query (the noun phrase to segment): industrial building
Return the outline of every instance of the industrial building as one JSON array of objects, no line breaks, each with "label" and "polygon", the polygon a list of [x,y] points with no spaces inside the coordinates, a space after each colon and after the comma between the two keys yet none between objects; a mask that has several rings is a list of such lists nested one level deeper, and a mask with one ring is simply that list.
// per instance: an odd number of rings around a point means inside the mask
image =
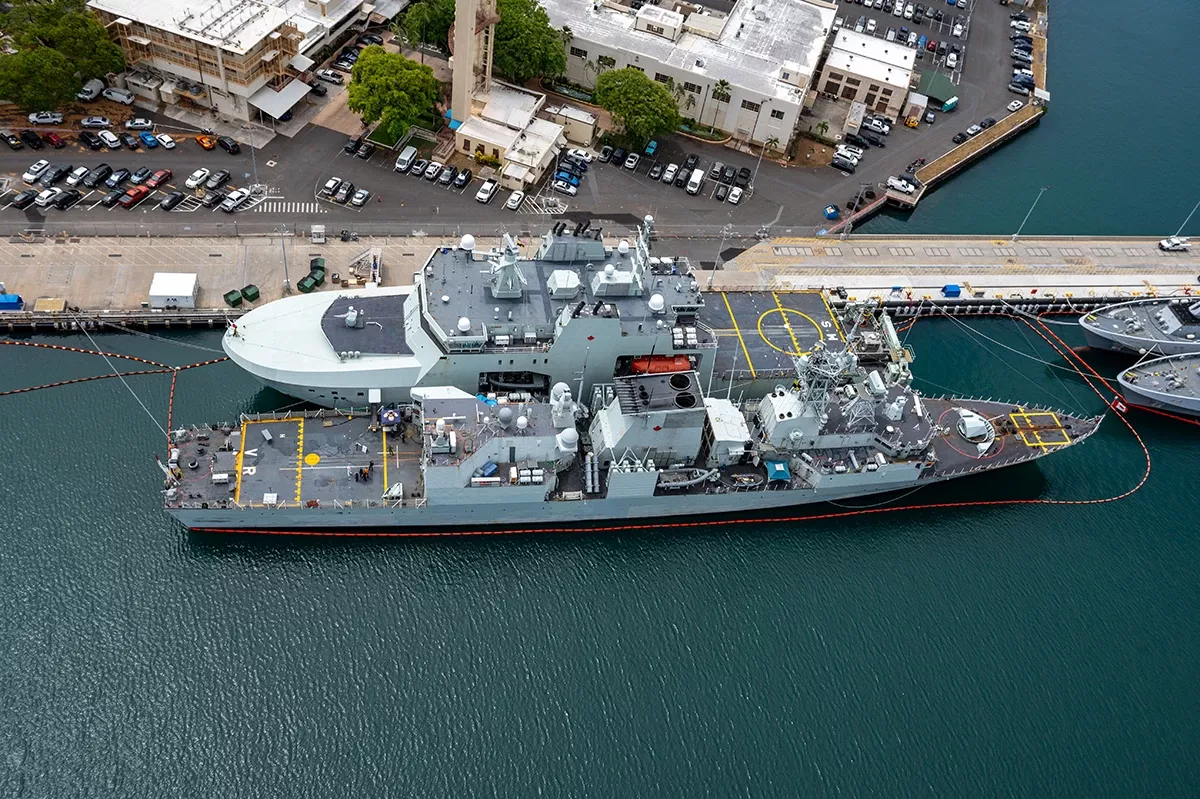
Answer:
[{"label": "industrial building", "polygon": [[846,30],[839,30],[834,39],[817,86],[822,93],[844,100],[863,103],[868,111],[880,114],[894,121],[905,107],[905,101],[912,82],[916,50],[903,44]]}]

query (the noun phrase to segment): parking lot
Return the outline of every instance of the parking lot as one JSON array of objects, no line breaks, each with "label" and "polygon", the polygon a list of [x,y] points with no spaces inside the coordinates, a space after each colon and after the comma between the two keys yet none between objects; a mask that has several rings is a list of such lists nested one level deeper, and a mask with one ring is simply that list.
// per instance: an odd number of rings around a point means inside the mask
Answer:
[{"label": "parking lot", "polygon": [[[900,41],[917,50],[916,70],[923,73],[931,70],[947,75],[956,86],[962,80],[971,26],[972,13],[979,0],[932,0],[927,4],[908,3],[901,0],[842,0],[839,15],[842,20],[840,27],[891,41]],[[906,8],[913,6],[913,13],[906,17]],[[919,8],[923,11],[919,18],[915,11]],[[955,63],[951,65],[946,62],[951,57]],[[932,41],[933,49],[928,48]]]}]

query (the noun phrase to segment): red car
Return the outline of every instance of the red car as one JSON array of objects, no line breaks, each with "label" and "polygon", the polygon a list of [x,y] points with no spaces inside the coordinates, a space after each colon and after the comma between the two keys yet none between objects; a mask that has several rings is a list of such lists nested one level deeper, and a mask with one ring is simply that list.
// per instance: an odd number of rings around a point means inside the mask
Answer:
[{"label": "red car", "polygon": [[45,142],[55,149],[61,149],[65,146],[65,142],[57,133],[45,133],[41,136]]},{"label": "red car", "polygon": [[148,188],[153,189],[157,188],[172,178],[172,171],[169,169],[161,169],[154,172],[152,176],[147,179],[144,184]]},{"label": "red car", "polygon": [[936,52],[938,43],[934,40],[930,40],[927,44],[926,49],[930,52]]},{"label": "red car", "polygon": [[143,185],[131,187],[124,195],[119,198],[118,203],[121,207],[128,209],[134,206],[150,194],[150,189]]}]

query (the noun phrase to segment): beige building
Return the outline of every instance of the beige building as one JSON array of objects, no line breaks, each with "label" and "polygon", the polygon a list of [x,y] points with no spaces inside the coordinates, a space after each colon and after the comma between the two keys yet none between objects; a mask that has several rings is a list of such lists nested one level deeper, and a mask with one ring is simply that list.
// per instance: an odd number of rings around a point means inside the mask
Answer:
[{"label": "beige building", "polygon": [[903,44],[840,29],[836,34],[817,85],[819,91],[846,101],[863,103],[870,112],[881,114],[895,121],[905,106],[905,102],[913,77],[915,50]]}]

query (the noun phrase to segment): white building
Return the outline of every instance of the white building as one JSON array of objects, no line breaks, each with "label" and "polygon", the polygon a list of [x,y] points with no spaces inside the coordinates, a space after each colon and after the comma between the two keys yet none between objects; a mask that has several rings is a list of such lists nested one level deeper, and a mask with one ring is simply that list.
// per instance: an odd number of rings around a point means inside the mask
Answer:
[{"label": "white building", "polygon": [[[145,99],[204,112],[213,109],[227,117],[246,121],[257,117],[259,111],[277,119],[309,93],[307,85],[293,78],[313,67],[312,56],[354,24],[367,22],[377,5],[358,0],[89,0],[88,6],[121,47],[130,73],[127,88]],[[386,0],[384,4],[396,14],[403,5],[396,0]]]},{"label": "white building", "polygon": [[148,295],[149,306],[155,309],[174,308],[195,309],[198,290],[197,273],[159,273],[155,272],[153,276]]},{"label": "white building", "polygon": [[[837,11],[834,3],[821,0],[707,0],[701,5],[679,0],[662,0],[662,5],[643,5],[640,0],[541,0],[554,27],[568,26],[573,36],[567,46],[567,78],[578,84],[591,87],[601,71],[632,67],[665,84],[685,90],[679,107],[682,116],[755,142],[778,138],[781,149],[790,141]],[[728,95],[715,94],[712,89],[722,79],[730,85]]]},{"label": "white building", "polygon": [[893,42],[847,30],[839,30],[836,35],[817,86],[822,93],[852,102],[863,102],[868,110],[896,120],[905,106],[905,101],[912,81],[916,50],[897,41]]}]

